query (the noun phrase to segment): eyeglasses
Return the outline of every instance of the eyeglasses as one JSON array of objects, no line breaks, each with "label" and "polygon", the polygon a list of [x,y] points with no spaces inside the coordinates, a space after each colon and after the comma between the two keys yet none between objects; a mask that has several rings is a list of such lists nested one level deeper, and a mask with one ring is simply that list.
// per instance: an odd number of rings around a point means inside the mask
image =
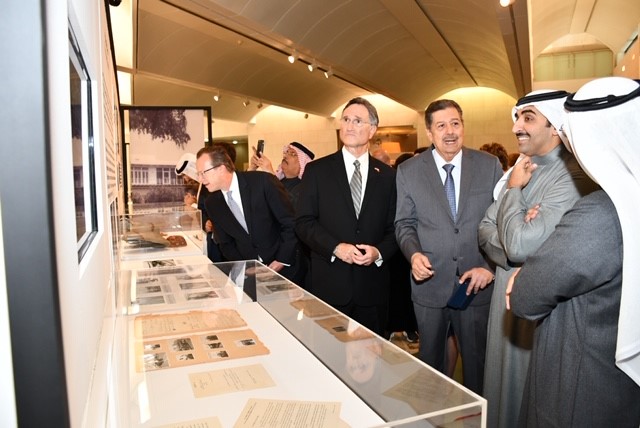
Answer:
[{"label": "eyeglasses", "polygon": [[198,178],[203,178],[205,173],[216,168],[221,165],[216,165],[218,166],[213,166],[201,172],[196,172],[197,179]]},{"label": "eyeglasses", "polygon": [[284,155],[293,157],[297,157],[298,155],[296,151],[294,150],[287,150],[283,152]]},{"label": "eyeglasses", "polygon": [[362,127],[365,124],[372,124],[369,122],[363,121],[362,119],[358,118],[353,118],[353,119],[346,116],[340,118],[340,120],[343,125],[348,125],[352,122],[354,126],[358,128]]}]

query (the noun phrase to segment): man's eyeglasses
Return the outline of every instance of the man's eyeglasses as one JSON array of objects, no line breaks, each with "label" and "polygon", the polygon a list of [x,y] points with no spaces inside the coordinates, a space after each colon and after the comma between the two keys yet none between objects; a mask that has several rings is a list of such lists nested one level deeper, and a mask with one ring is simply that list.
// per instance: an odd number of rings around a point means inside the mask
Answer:
[{"label": "man's eyeglasses", "polygon": [[294,150],[287,150],[283,152],[283,154],[289,156],[293,157],[297,157],[298,155],[296,151]]},{"label": "man's eyeglasses", "polygon": [[358,128],[362,127],[365,124],[372,124],[369,122],[363,121],[362,119],[358,118],[353,118],[353,119],[346,116],[340,118],[340,120],[343,125],[348,125],[352,122],[354,126]]},{"label": "man's eyeglasses", "polygon": [[213,166],[205,170],[200,172],[196,172],[196,175],[198,179],[203,178],[205,173],[216,168],[221,165],[216,165],[218,166]]}]

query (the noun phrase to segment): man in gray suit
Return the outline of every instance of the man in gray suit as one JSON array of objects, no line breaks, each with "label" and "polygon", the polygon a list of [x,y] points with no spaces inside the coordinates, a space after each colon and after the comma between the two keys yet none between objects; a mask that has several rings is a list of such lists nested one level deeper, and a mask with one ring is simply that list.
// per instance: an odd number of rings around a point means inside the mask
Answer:
[{"label": "man in gray suit", "polygon": [[[492,201],[493,188],[503,173],[497,158],[484,152],[463,148],[464,130],[462,109],[455,101],[442,99],[432,102],[425,111],[427,133],[433,145],[431,149],[403,163],[398,169],[396,184],[397,188],[396,235],[400,249],[412,265],[412,296],[420,337],[420,359],[442,372],[445,372],[445,347],[448,331],[452,327],[458,340],[462,360],[465,386],[478,393],[482,391],[487,324],[492,287],[487,288],[495,278],[492,269],[479,249],[477,231],[479,222]],[[457,287],[469,279],[466,293],[478,294],[466,309],[449,308],[447,304]],[[448,195],[446,188],[452,188]]]},{"label": "man in gray suit", "polygon": [[574,157],[563,145],[564,135],[561,131],[564,118],[563,104],[567,95],[566,91],[537,90],[519,99],[512,111],[514,125],[512,130],[518,141],[521,159],[507,174],[504,187],[498,194],[497,200],[490,206],[479,226],[479,244],[487,255],[496,265],[496,278],[489,316],[485,376],[483,395],[488,401],[488,427],[516,427],[530,354],[535,323],[514,316],[506,311],[504,295],[508,278],[550,235],[564,213],[583,195],[590,193],[596,186],[582,170]]}]

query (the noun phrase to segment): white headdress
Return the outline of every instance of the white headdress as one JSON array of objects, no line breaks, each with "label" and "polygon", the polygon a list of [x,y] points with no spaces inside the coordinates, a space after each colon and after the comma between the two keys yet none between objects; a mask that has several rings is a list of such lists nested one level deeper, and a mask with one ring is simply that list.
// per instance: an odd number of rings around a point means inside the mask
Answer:
[{"label": "white headdress", "polygon": [[640,311],[637,306],[640,301],[640,224],[637,219],[640,196],[640,85],[637,81],[620,77],[608,77],[594,80],[584,85],[573,95],[568,98],[565,107],[567,111],[565,126],[574,154],[586,173],[598,183],[608,195],[616,207],[623,235],[623,259],[622,286],[616,355],[616,364],[640,386]]}]

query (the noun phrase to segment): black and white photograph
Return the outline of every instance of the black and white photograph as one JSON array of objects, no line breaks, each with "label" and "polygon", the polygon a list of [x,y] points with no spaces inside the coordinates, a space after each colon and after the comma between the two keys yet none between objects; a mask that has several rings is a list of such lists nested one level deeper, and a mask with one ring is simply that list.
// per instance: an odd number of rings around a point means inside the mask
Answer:
[{"label": "black and white photograph", "polygon": [[144,354],[143,357],[144,366],[144,370],[153,370],[170,367],[167,357],[166,353],[162,352],[163,353]]},{"label": "black and white photograph", "polygon": [[140,297],[139,296],[135,302],[136,303],[140,305],[153,305],[164,304],[165,302],[165,297],[162,295],[158,295],[156,296],[152,296]]},{"label": "black and white photograph", "polygon": [[227,352],[223,350],[222,351],[214,352],[209,352],[208,355],[210,359],[219,359],[228,358],[229,356]]},{"label": "black and white photograph", "polygon": [[171,347],[173,351],[185,351],[192,350],[194,349],[193,344],[190,338],[179,338],[181,339],[176,339],[172,341]]},{"label": "black and white photograph", "polygon": [[207,292],[190,293],[186,295],[186,299],[190,301],[193,300],[199,300],[210,299],[219,298],[218,294],[216,292],[212,291],[205,291]]}]

